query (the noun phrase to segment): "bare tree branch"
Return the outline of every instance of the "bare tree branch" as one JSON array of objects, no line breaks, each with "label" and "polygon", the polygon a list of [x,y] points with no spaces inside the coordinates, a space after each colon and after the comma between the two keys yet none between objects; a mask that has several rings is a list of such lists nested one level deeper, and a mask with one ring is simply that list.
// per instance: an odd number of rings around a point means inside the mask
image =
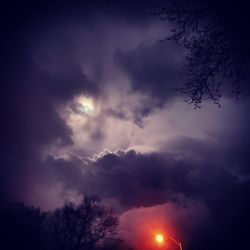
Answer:
[{"label": "bare tree branch", "polygon": [[165,39],[168,40],[174,40],[177,44],[181,44],[188,50],[189,54],[186,58],[186,62],[181,74],[183,78],[183,85],[177,89],[186,95],[188,103],[194,104],[195,108],[199,108],[204,99],[209,99],[220,106],[221,91],[221,87],[226,80],[232,82],[232,90],[237,97],[240,93],[240,83],[249,77],[250,53],[250,37],[247,31],[250,19],[244,10],[245,6],[241,0],[236,6],[238,7],[232,11],[230,9],[229,2],[225,5],[213,1],[187,0],[170,1],[165,6],[156,7],[153,14],[157,15],[162,20],[167,20],[172,27],[172,34]]}]

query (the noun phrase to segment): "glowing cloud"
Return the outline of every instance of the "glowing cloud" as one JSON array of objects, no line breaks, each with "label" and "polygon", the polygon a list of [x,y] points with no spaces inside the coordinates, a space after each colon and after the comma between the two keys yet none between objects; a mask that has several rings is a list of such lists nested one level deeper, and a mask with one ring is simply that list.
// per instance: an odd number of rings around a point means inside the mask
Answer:
[{"label": "glowing cloud", "polygon": [[93,98],[84,96],[81,96],[76,99],[75,107],[74,107],[76,112],[79,114],[83,115],[84,114],[88,116],[93,116],[97,115],[98,111],[98,105],[94,102]]}]

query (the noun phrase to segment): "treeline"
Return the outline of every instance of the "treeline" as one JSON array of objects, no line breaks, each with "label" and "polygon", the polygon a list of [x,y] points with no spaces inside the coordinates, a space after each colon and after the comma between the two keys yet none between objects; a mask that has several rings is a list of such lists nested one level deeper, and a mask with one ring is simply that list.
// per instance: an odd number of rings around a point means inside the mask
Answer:
[{"label": "treeline", "polygon": [[117,233],[118,225],[118,220],[113,211],[103,206],[98,198],[94,196],[84,196],[79,206],[69,202],[64,204],[64,206],[53,211],[43,212],[38,208],[24,205],[23,203],[18,203],[12,204],[7,207],[1,209],[0,213],[0,227],[2,240],[1,244],[5,250],[10,249],[31,250],[70,250],[93,249],[124,249],[122,241],[118,239]]}]

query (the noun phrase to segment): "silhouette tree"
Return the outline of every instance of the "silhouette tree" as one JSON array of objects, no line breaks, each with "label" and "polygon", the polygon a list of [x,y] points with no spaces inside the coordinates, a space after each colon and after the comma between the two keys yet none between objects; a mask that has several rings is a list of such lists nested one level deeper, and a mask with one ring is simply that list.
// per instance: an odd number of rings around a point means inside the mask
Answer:
[{"label": "silhouette tree", "polygon": [[[117,233],[118,221],[111,210],[103,206],[98,198],[94,196],[85,196],[80,204],[76,205],[72,203],[66,203],[63,207],[51,212],[41,212],[39,208],[27,206],[22,203],[12,204],[5,208],[0,208],[0,231],[1,243],[5,250],[12,250],[16,249],[23,250],[69,250],[92,249],[96,249],[115,240],[119,241],[117,237]],[[117,245],[113,244],[113,246],[119,246]]]},{"label": "silhouette tree", "polygon": [[205,98],[211,99],[215,103],[219,105],[221,96],[221,87],[224,82],[231,83],[234,94],[238,96],[241,90],[240,84],[248,79],[250,70],[250,36],[249,31],[250,17],[248,9],[247,2],[242,0],[237,1],[191,0],[169,0],[164,6],[156,7],[154,13],[163,20],[167,20],[172,27],[171,34],[166,40],[174,40],[176,43],[184,45],[188,51],[188,55],[182,73],[183,79],[183,83],[179,89],[182,92],[187,96],[187,101],[193,104],[197,109]]},{"label": "silhouette tree", "polygon": [[82,201],[78,206],[72,203],[66,203],[62,208],[58,209],[50,215],[49,224],[49,228],[52,246],[51,245],[52,249],[69,250],[75,250],[84,249],[88,247],[93,247],[94,245],[102,243],[106,241],[116,239],[116,232],[118,224],[117,218],[113,216],[112,210],[109,210],[102,205],[97,197],[93,196],[85,196]]},{"label": "silhouette tree", "polygon": [[39,208],[25,206],[23,203],[18,203],[16,204],[12,204],[6,208],[0,210],[0,226],[1,244],[6,250],[11,249],[17,249],[34,250],[32,249],[42,250],[47,248],[47,240],[46,242],[47,237],[45,232],[47,213],[41,212]]},{"label": "silhouette tree", "polygon": [[98,250],[134,250],[131,246],[127,244],[128,243],[121,240],[118,241],[108,242],[107,243],[97,247]]}]

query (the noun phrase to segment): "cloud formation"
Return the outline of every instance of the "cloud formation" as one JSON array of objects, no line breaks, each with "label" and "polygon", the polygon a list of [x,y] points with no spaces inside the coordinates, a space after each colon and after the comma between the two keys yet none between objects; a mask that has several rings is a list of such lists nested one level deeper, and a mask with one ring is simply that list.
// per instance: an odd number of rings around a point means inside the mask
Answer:
[{"label": "cloud formation", "polygon": [[[74,158],[69,160],[48,158],[46,164],[53,173],[53,182],[63,182],[67,190],[77,190],[77,194],[92,193],[97,194],[105,200],[115,204],[122,214],[121,227],[129,227],[127,216],[135,216],[134,228],[136,237],[140,237],[140,223],[150,224],[153,219],[161,221],[175,220],[168,228],[174,228],[178,231],[172,233],[183,239],[190,249],[197,249],[200,241],[205,242],[204,249],[210,249],[212,242],[216,242],[220,239],[227,240],[227,243],[221,241],[217,244],[228,245],[236,244],[233,237],[228,239],[228,235],[246,235],[245,227],[248,223],[247,216],[250,205],[247,198],[250,192],[250,180],[242,180],[228,169],[229,162],[224,162],[224,166],[216,164],[216,160],[203,157],[198,159],[192,157],[182,158],[184,156],[159,153],[142,154],[131,151],[126,152],[120,151],[114,153],[106,153],[97,159],[82,162]],[[152,215],[150,220],[145,213],[140,211],[148,211]],[[237,226],[237,232],[232,231]],[[132,237],[125,233],[125,237]],[[139,244],[139,240],[132,243]],[[137,227],[137,220],[145,222],[139,222]],[[164,215],[166,219],[160,219]]]},{"label": "cloud formation", "polygon": [[[64,3],[51,5],[45,1],[40,8],[33,4],[18,11],[19,5],[9,6],[5,13],[14,19],[5,26],[1,50],[3,67],[1,79],[2,134],[1,201],[20,200],[48,209],[59,207],[65,200],[78,201],[83,194],[98,194],[106,204],[114,206],[121,219],[122,234],[136,249],[142,240],[140,235],[144,229],[154,221],[164,220],[171,228],[173,235],[187,243],[187,249],[209,249],[216,248],[238,249],[247,245],[248,238],[250,181],[249,176],[249,100],[247,95],[238,103],[226,98],[222,100],[224,106],[220,110],[206,102],[202,110],[196,111],[184,104],[183,99],[175,89],[180,81],[178,74],[186,52],[178,46],[159,41],[165,34],[167,27],[148,13],[149,1],[143,5],[129,1],[119,4],[112,1],[84,2],[69,7]],[[132,226],[138,242],[131,238],[129,231]],[[91,113],[84,102],[87,98],[91,104]]]},{"label": "cloud formation", "polygon": [[[142,44],[139,47],[126,52],[121,51],[117,51],[115,58],[120,67],[127,73],[130,78],[132,84],[132,88],[134,91],[138,91],[148,95],[150,99],[148,106],[149,110],[155,107],[160,107],[167,103],[172,101],[178,94],[177,89],[180,83],[180,70],[184,57],[184,53],[183,49],[175,44],[167,44],[164,42],[156,41],[155,43],[149,46]],[[146,115],[149,111],[147,111]]]}]

